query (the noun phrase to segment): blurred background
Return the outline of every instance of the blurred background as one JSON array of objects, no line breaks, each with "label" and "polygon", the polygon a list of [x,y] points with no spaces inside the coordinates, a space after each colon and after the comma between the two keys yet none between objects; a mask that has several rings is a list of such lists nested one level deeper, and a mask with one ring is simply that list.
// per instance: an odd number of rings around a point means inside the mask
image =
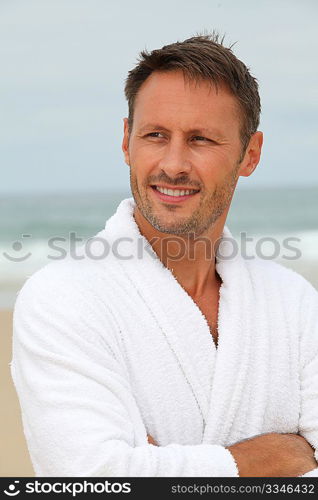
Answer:
[{"label": "blurred background", "polygon": [[225,35],[226,46],[236,42],[233,51],[250,69],[259,82],[262,104],[261,129],[264,133],[264,147],[261,163],[251,177],[240,180],[228,219],[228,226],[239,242],[242,233],[252,237],[263,257],[276,260],[300,273],[318,289],[318,137],[317,114],[318,109],[317,26],[318,4],[316,0],[258,0],[196,0],[162,0],[158,3],[138,0],[0,0],[0,142],[1,177],[0,182],[0,286],[1,376],[2,381],[0,440],[0,476],[32,476],[33,472],[24,441],[19,409],[9,372],[11,352],[12,310],[17,294],[27,277],[61,253],[48,247],[49,237],[61,237],[60,248],[69,249],[70,232],[85,240],[100,231],[121,200],[130,195],[129,172],[121,154],[122,118],[128,115],[123,89],[127,73],[137,62],[138,53],[144,49],[150,50],[204,32],[216,30]]}]

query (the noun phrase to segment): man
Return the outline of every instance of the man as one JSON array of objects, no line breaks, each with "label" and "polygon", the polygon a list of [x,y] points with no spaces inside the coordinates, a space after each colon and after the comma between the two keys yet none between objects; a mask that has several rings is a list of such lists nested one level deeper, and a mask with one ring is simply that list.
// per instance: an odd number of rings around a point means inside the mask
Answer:
[{"label": "man", "polygon": [[200,36],[141,55],[140,63],[128,74],[126,88],[130,116],[124,122],[123,153],[129,166],[133,199],[124,200],[94,240],[103,253],[84,252],[82,258],[51,263],[28,279],[17,299],[14,317],[14,347],[12,374],[20,398],[25,433],[37,475],[68,476],[284,476],[317,475],[318,423],[318,294],[301,276],[274,263],[257,259],[246,261],[233,250],[231,235],[225,223],[238,178],[251,175],[259,162],[262,144],[262,133],[258,131],[260,105],[257,84],[243,63],[215,37]]}]

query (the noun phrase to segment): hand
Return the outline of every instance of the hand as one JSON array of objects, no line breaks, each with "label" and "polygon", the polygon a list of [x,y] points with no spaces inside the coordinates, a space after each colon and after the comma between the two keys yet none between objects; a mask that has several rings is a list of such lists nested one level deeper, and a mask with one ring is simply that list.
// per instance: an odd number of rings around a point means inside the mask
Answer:
[{"label": "hand", "polygon": [[158,446],[157,444],[152,437],[153,436],[147,435],[148,443],[154,445],[154,446]]},{"label": "hand", "polygon": [[227,448],[232,454],[238,466],[240,477],[296,477],[304,474],[317,467],[317,463],[314,457],[314,450],[304,438],[295,434],[287,434],[269,433],[252,438],[235,444]]}]

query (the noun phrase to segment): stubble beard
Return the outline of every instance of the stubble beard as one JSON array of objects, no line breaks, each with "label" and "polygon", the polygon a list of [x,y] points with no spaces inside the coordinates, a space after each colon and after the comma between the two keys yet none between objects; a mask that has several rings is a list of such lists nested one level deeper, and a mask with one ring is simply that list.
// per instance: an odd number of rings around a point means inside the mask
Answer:
[{"label": "stubble beard", "polygon": [[[217,185],[212,193],[206,195],[202,189],[197,196],[201,196],[201,200],[197,209],[187,218],[179,219],[174,223],[166,223],[154,213],[154,209],[153,205],[147,196],[146,191],[149,184],[143,185],[143,194],[139,189],[136,176],[133,171],[133,167],[130,167],[130,184],[133,197],[138,208],[143,216],[154,228],[163,233],[184,236],[191,234],[196,237],[201,235],[214,226],[216,222],[228,207],[232,198],[238,178],[237,174],[240,163],[238,162],[233,170],[230,172],[221,185]],[[168,204],[167,209],[173,213],[177,207]]]}]

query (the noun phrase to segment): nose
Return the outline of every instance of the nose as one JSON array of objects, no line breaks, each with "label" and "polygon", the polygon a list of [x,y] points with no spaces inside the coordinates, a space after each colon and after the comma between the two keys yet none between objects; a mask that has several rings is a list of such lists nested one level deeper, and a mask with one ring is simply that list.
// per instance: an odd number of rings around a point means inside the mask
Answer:
[{"label": "nose", "polygon": [[188,174],[191,170],[191,163],[188,157],[187,149],[186,145],[181,138],[177,138],[179,139],[170,140],[164,149],[163,155],[159,163],[159,167],[171,178],[181,175]]}]

